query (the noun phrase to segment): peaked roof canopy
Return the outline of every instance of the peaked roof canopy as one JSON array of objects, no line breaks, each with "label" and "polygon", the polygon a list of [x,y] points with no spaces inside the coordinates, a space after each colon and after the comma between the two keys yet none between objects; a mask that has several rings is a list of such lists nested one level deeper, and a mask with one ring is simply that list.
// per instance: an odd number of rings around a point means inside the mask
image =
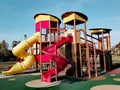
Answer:
[{"label": "peaked roof canopy", "polygon": [[88,17],[82,13],[78,12],[71,11],[69,12],[65,12],[62,16],[63,21],[65,24],[74,25],[74,20],[76,20],[76,25],[81,24],[87,21],[88,19]]}]

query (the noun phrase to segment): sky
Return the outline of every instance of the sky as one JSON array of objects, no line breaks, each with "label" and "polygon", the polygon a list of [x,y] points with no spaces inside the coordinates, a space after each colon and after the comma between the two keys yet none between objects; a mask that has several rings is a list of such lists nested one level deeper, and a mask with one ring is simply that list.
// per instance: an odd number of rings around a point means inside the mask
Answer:
[{"label": "sky", "polygon": [[87,32],[89,35],[89,29],[92,28],[108,28],[112,29],[111,34],[111,40],[112,46],[116,45],[120,40],[120,0],[0,0],[0,42],[2,42],[4,40],[9,43],[9,47],[11,47],[12,40],[13,41],[19,41],[24,39],[24,34],[25,34],[29,37],[33,35],[35,32],[35,24],[34,15],[40,13],[46,13],[54,15],[59,18],[61,19],[61,15],[65,12],[72,11],[83,13],[88,17],[87,26]]}]

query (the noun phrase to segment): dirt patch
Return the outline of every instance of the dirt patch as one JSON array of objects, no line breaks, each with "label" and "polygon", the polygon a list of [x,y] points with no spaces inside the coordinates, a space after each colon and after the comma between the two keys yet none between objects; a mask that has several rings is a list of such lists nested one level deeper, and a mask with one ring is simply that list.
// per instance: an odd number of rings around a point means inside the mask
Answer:
[{"label": "dirt patch", "polygon": [[115,78],[112,80],[119,81],[120,81],[120,78]]},{"label": "dirt patch", "polygon": [[106,78],[107,77],[103,75],[101,76],[95,77],[90,80],[105,80]]},{"label": "dirt patch", "polygon": [[99,86],[92,87],[90,90],[120,90],[120,85],[97,85]]},{"label": "dirt patch", "polygon": [[116,74],[110,74],[110,76],[116,76]]}]

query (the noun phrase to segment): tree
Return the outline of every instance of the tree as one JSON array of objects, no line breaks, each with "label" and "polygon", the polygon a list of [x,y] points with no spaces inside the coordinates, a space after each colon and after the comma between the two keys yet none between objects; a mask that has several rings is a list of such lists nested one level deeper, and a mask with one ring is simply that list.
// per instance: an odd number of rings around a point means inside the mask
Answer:
[{"label": "tree", "polygon": [[16,46],[16,45],[20,43],[20,41],[12,41],[12,48]]},{"label": "tree", "polygon": [[27,35],[25,33],[24,36],[24,40],[27,39]]},{"label": "tree", "polygon": [[8,48],[8,44],[7,41],[6,43],[4,39],[0,44],[0,52],[4,55],[5,55],[6,57]]},{"label": "tree", "polygon": [[0,44],[0,56],[4,61],[7,56],[8,54],[8,44],[4,39]]}]

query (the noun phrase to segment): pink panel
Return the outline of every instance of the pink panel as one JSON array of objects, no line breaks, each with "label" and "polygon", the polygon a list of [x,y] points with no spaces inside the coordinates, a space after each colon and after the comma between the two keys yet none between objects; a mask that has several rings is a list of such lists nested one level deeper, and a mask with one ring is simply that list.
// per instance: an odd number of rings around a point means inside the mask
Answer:
[{"label": "pink panel", "polygon": [[40,22],[37,22],[36,25],[36,32],[39,32],[40,30]]},{"label": "pink panel", "polygon": [[40,21],[42,22],[37,22],[36,25],[36,32],[40,32],[41,28],[49,28],[49,21]]},{"label": "pink panel", "polygon": [[42,24],[42,28],[49,28],[49,21],[43,21],[41,22]]}]

